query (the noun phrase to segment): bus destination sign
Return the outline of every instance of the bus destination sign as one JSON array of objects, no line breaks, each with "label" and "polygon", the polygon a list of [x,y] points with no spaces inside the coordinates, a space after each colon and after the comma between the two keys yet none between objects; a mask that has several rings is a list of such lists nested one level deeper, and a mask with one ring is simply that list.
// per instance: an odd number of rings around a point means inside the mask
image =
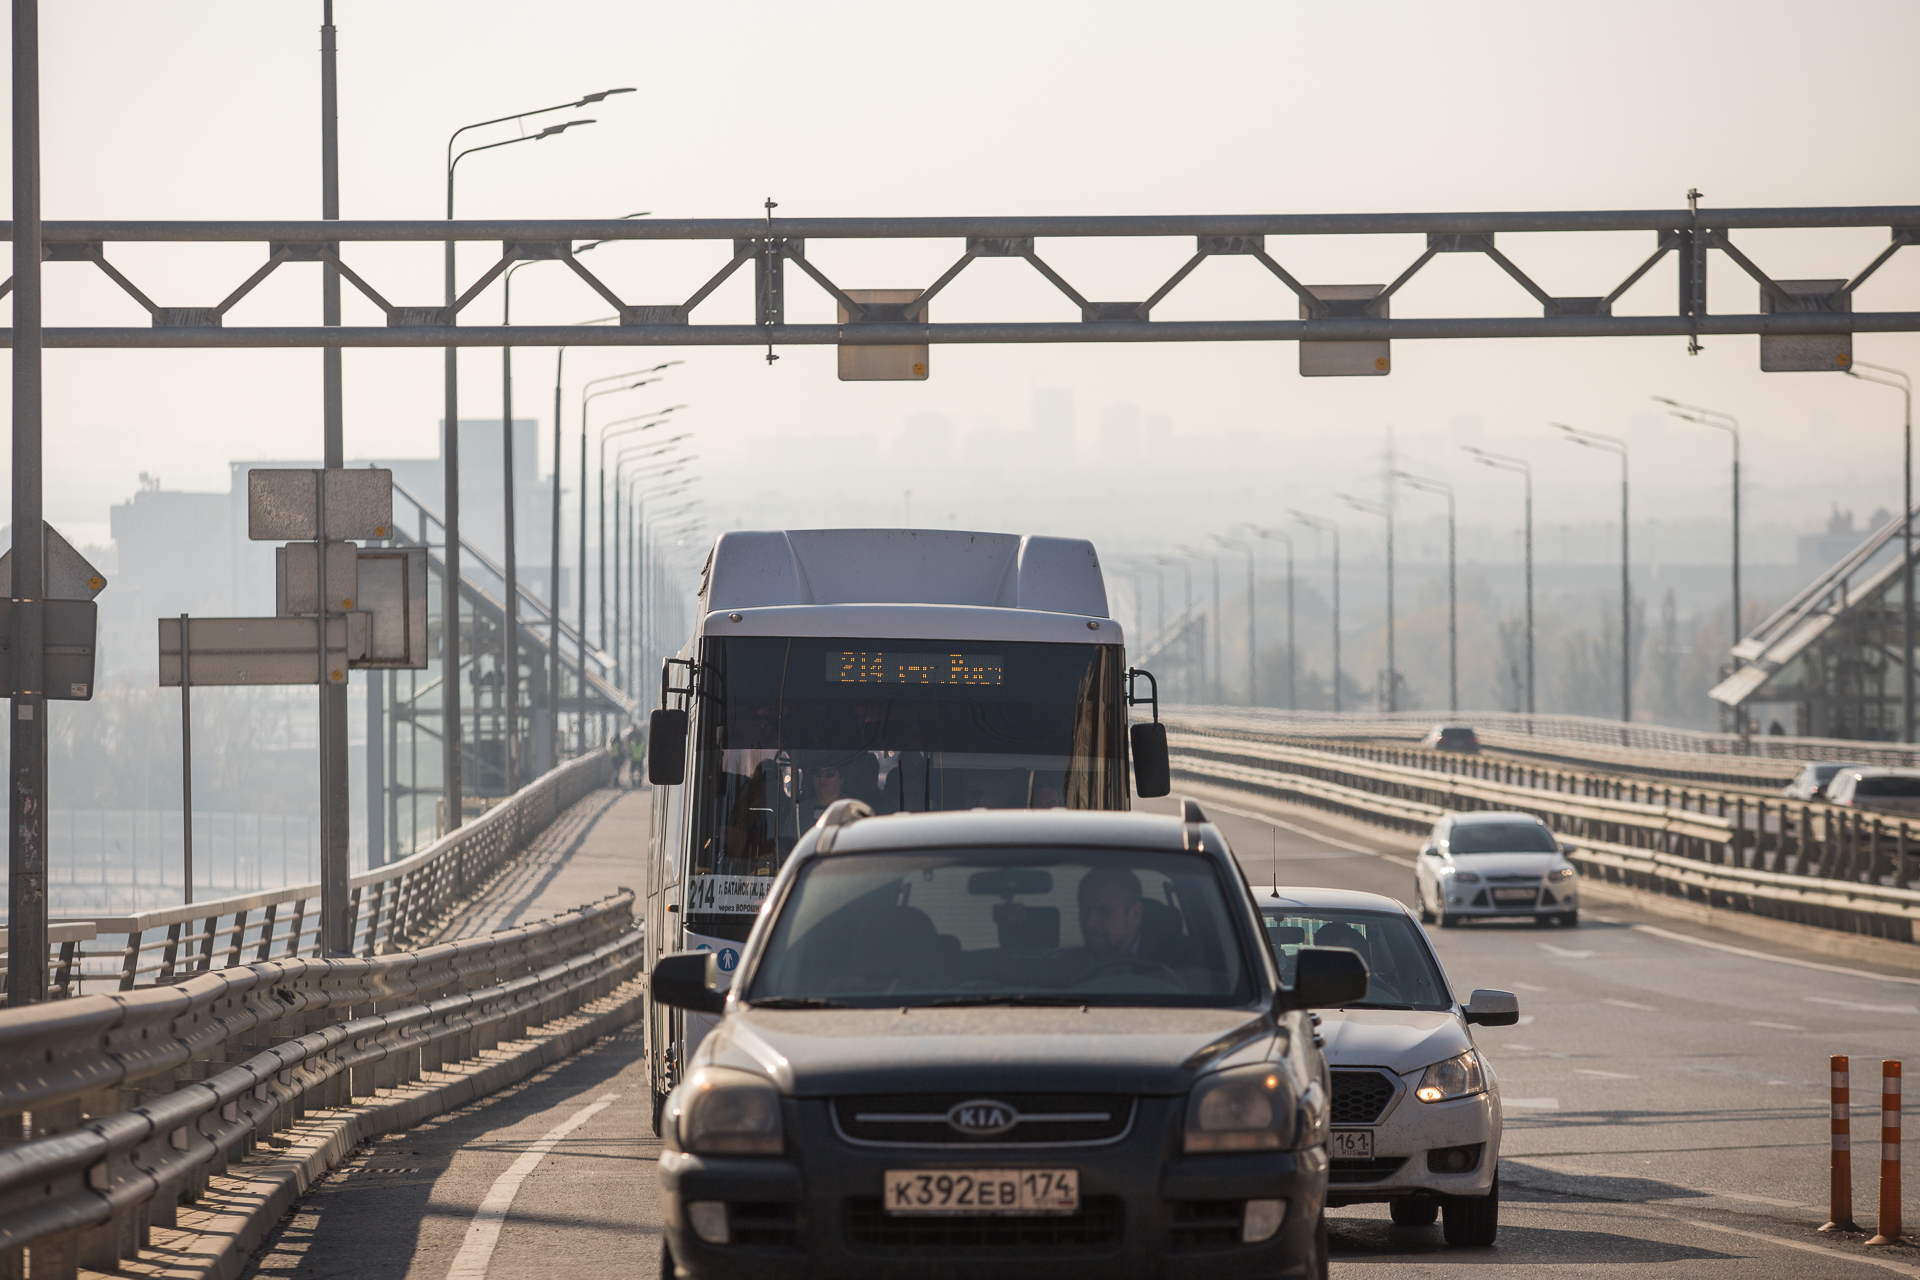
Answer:
[{"label": "bus destination sign", "polygon": [[830,683],[932,684],[975,686],[1000,686],[1003,682],[1003,657],[999,655],[948,653],[905,653],[838,651],[825,654],[825,678]]}]

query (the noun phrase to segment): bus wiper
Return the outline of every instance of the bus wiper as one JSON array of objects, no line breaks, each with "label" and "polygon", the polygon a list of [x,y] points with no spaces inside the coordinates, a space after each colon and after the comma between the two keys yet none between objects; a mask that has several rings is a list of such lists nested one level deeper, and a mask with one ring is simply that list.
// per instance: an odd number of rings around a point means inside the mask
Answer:
[{"label": "bus wiper", "polygon": [[826,1008],[839,1009],[852,1007],[843,1002],[819,997],[775,997],[750,1000],[749,1004],[750,1008],[771,1009]]},{"label": "bus wiper", "polygon": [[1082,997],[1063,995],[1049,995],[1006,993],[1007,994],[952,997],[929,1002],[922,1007],[1017,1006],[1045,1006],[1049,1007],[1078,1006],[1088,1002]]}]

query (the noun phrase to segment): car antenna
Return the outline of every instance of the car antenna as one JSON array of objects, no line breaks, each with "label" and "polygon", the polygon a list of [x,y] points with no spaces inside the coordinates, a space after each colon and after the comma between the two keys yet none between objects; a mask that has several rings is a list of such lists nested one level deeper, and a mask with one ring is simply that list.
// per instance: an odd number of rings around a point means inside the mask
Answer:
[{"label": "car antenna", "polygon": [[1271,896],[1275,899],[1279,898],[1277,882],[1278,878],[1277,871],[1277,827],[1270,826],[1270,833],[1272,840],[1273,889]]}]

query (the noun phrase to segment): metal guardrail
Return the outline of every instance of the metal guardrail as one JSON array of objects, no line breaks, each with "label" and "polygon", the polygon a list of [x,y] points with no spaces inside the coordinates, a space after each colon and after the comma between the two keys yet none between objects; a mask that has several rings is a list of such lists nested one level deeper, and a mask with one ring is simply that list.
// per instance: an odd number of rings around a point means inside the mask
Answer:
[{"label": "metal guardrail", "polygon": [[1749,912],[1911,942],[1920,912],[1920,852],[1905,822],[1894,824],[1832,807],[1779,803],[1731,818],[1673,806],[1584,795],[1370,760],[1304,747],[1176,732],[1169,735],[1175,775],[1290,800],[1415,832],[1423,831],[1445,812],[1499,809],[1533,813],[1580,846],[1572,859],[1583,874]]},{"label": "metal guardrail", "polygon": [[173,1226],[180,1198],[205,1192],[205,1180],[312,1109],[338,1107],[486,1051],[611,993],[638,972],[643,956],[631,890],[545,922],[451,944],[375,958],[273,960],[201,974],[172,986],[0,1010],[0,1253],[0,1276],[20,1276],[23,1247],[35,1280],[71,1280],[78,1266],[110,1271],[145,1245],[150,1226]]},{"label": "metal guardrail", "polygon": [[[51,946],[49,997],[65,998],[94,987],[125,991],[148,985],[166,985],[190,974],[317,954],[320,886],[314,883],[118,917],[92,917],[95,937],[55,943]],[[592,752],[548,772],[484,814],[407,858],[357,874],[349,880],[353,949],[365,957],[408,947],[462,898],[471,893],[578,799],[611,780],[611,759],[603,752]]]}]

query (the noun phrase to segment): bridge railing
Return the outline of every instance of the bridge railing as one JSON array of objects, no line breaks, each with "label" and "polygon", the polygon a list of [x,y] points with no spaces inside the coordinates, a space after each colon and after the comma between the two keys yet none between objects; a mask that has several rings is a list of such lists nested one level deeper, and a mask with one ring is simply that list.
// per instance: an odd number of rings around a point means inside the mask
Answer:
[{"label": "bridge railing", "polygon": [[[121,916],[57,923],[49,958],[49,996],[62,998],[93,990],[165,986],[194,974],[318,954],[320,885],[313,883]],[[409,947],[461,899],[472,893],[574,802],[611,780],[611,759],[595,751],[559,766],[470,822],[409,857],[358,874],[349,880],[352,948],[357,955],[372,957]],[[91,925],[91,937],[76,936],[87,930],[59,929],[62,924]]]},{"label": "bridge railing", "polygon": [[166,986],[0,1010],[0,1275],[72,1280],[78,1267],[108,1272],[146,1246],[150,1228],[175,1226],[177,1205],[205,1193],[206,1180],[312,1110],[338,1107],[470,1059],[611,994],[636,975],[643,958],[631,891],[552,919],[451,944],[369,958],[284,958],[207,971]]}]

